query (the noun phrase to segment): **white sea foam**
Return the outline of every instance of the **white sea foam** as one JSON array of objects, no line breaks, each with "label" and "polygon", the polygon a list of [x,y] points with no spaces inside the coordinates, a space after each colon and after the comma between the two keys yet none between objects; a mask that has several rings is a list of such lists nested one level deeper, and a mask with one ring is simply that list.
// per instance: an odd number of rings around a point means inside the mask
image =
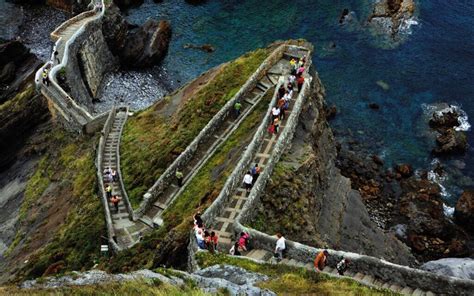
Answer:
[{"label": "white sea foam", "polygon": [[[439,186],[441,191],[440,194],[445,200],[451,196],[451,195],[447,190],[443,183],[448,178],[445,176],[441,176],[434,171],[434,169],[433,169],[428,172],[428,180],[429,180],[435,183]],[[454,212],[454,208],[449,206],[444,203],[443,204],[443,209],[445,216],[449,217],[453,217]],[[431,163],[431,165],[433,168],[437,166],[440,163],[438,159],[434,158]]]},{"label": "white sea foam", "polygon": [[405,34],[412,34],[412,26],[419,25],[419,23],[415,17],[411,17],[413,18],[404,19],[400,24],[399,28],[399,32]]},{"label": "white sea foam", "polygon": [[468,131],[471,129],[471,125],[468,120],[469,119],[467,113],[458,106],[454,105],[449,105],[442,103],[444,104],[422,104],[421,107],[426,115],[431,116],[435,113],[440,115],[451,112],[455,112],[459,114],[458,121],[459,125],[454,128],[457,131]]}]

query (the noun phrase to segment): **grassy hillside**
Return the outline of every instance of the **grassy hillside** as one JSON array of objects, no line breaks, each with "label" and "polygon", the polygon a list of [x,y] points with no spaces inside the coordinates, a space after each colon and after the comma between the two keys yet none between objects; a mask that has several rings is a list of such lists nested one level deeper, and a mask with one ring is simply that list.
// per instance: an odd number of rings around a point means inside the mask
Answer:
[{"label": "grassy hillside", "polygon": [[280,295],[286,295],[290,294],[295,295],[309,294],[314,295],[367,295],[371,296],[380,295],[400,295],[387,290],[377,289],[365,286],[349,279],[340,279],[332,278],[326,275],[307,270],[303,268],[292,267],[281,264],[259,264],[250,260],[232,257],[222,254],[213,255],[207,252],[201,252],[196,255],[199,265],[203,268],[218,264],[222,264],[238,266],[247,270],[264,274],[269,276],[269,281],[258,284],[259,287],[269,289]]},{"label": "grassy hillside", "polygon": [[177,95],[168,96],[150,108],[129,119],[124,129],[123,140],[121,146],[121,161],[124,180],[132,206],[137,207],[142,200],[142,196],[154,183],[172,162],[192,141],[213,116],[217,113],[226,102],[233,97],[244,83],[268,55],[271,50],[265,49],[260,49],[243,56],[231,62],[225,64],[200,82],[196,87],[197,91],[189,90],[189,94],[183,94],[177,99]]},{"label": "grassy hillside", "polygon": [[147,237],[139,244],[133,248],[125,251],[113,258],[107,267],[114,272],[125,272],[138,268],[152,268],[161,264],[172,265],[185,264],[188,258],[184,254],[187,244],[189,232],[192,227],[192,216],[198,209],[202,211],[213,202],[221,190],[227,178],[231,173],[248,143],[249,143],[265,114],[273,92],[268,92],[254,110],[242,123],[239,127],[215,153],[201,169],[186,188],[184,192],[168,207],[163,216],[164,225]]},{"label": "grassy hillside", "polygon": [[15,269],[21,269],[17,275],[21,278],[30,278],[72,270],[82,270],[90,268],[99,257],[101,237],[106,234],[102,206],[96,192],[96,179],[94,161],[94,148],[96,141],[88,137],[80,137],[69,135],[59,127],[55,127],[44,135],[48,148],[45,155],[41,159],[27,185],[23,202],[20,209],[20,228],[15,239],[8,252],[8,257]]}]

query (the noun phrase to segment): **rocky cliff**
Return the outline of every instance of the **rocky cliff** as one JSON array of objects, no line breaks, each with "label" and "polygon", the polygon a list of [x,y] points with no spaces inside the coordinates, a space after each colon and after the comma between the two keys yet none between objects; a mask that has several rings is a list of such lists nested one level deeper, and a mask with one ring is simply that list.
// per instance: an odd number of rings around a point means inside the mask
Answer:
[{"label": "rocky cliff", "polygon": [[275,169],[274,173],[262,197],[258,217],[255,222],[255,227],[268,233],[282,232],[289,239],[314,246],[321,247],[327,247],[364,254],[386,259],[393,262],[407,265],[413,263],[414,259],[407,248],[392,235],[385,233],[373,223],[359,193],[351,188],[350,180],[342,176],[335,164],[337,153],[336,145],[332,132],[327,123],[324,102],[324,90],[316,84],[315,90],[302,113],[294,140]]}]

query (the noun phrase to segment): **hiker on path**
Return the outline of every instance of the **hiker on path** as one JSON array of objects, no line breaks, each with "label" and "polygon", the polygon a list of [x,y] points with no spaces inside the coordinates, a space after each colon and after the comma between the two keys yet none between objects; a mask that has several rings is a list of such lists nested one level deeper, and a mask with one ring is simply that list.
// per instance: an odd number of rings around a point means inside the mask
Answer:
[{"label": "hiker on path", "polygon": [[120,198],[116,195],[114,195],[110,200],[114,206],[115,208],[116,213],[120,212],[119,211],[118,204],[119,206]]},{"label": "hiker on path", "polygon": [[229,251],[229,254],[235,256],[240,256],[241,254],[239,250],[239,245],[238,241],[236,242],[235,242]]},{"label": "hiker on path", "polygon": [[345,272],[348,268],[348,266],[350,263],[350,259],[343,258],[336,266],[336,268],[338,272],[339,275],[343,276]]},{"label": "hiker on path", "polygon": [[294,85],[295,87],[296,77],[296,76],[292,74],[292,76],[291,74],[288,78],[288,85],[291,85],[291,88],[292,90]]},{"label": "hiker on path", "polygon": [[317,255],[314,261],[314,266],[317,272],[321,272],[325,268],[329,254],[327,250],[323,250]]},{"label": "hiker on path", "polygon": [[217,252],[218,238],[218,237],[214,231],[211,231],[209,239],[209,242],[212,248],[211,247],[212,251],[210,252]]},{"label": "hiker on path", "polygon": [[194,221],[194,225],[203,224],[203,221],[201,217],[201,212],[197,212],[193,217]]},{"label": "hiker on path", "polygon": [[286,91],[284,84],[283,84],[279,87],[278,92],[278,99],[282,98],[284,95]]},{"label": "hiker on path", "polygon": [[302,75],[298,77],[297,80],[298,92],[301,92],[301,90],[305,80],[303,76]]},{"label": "hiker on path", "polygon": [[198,228],[195,233],[196,238],[198,246],[201,249],[205,249],[205,243],[203,235],[203,230]]},{"label": "hiker on path", "polygon": [[279,130],[279,120],[280,122],[279,118],[275,118],[273,123],[274,129],[275,134],[278,134]]},{"label": "hiker on path", "polygon": [[106,184],[105,190],[107,199],[110,199],[112,196],[112,188],[109,183],[107,186]]},{"label": "hiker on path", "polygon": [[252,181],[252,185],[254,185],[256,181],[260,174],[261,170],[259,166],[258,167],[258,163],[257,162],[253,168],[252,168],[251,172],[253,180]]},{"label": "hiker on path", "polygon": [[111,174],[111,168],[110,167],[106,167],[108,168],[104,169],[104,173],[103,171],[104,175],[106,175]]},{"label": "hiker on path", "polygon": [[110,173],[113,182],[117,182],[118,180],[118,176],[116,170],[112,170],[111,175]]},{"label": "hiker on path", "polygon": [[278,262],[282,260],[283,258],[283,252],[286,248],[285,239],[280,233],[276,233],[278,234],[276,235],[278,239],[276,243],[276,245],[274,253],[275,257]]},{"label": "hiker on path", "polygon": [[250,239],[250,235],[248,233],[242,232],[241,231],[240,237],[238,241],[238,246],[240,251],[247,251],[248,241]]},{"label": "hiker on path", "polygon": [[241,110],[242,106],[242,103],[241,105],[240,101],[237,101],[234,105],[234,110],[235,118],[238,118],[240,115]]},{"label": "hiker on path", "polygon": [[182,183],[184,176],[182,172],[178,170],[176,170],[175,177],[176,177],[178,186],[181,187],[182,185]]},{"label": "hiker on path", "polygon": [[251,192],[250,191],[252,187],[253,178],[250,171],[248,171],[245,175],[243,180],[244,186],[247,192]]},{"label": "hiker on path", "polygon": [[42,73],[42,78],[43,84],[44,84],[48,87],[50,83],[49,77],[48,73],[49,75],[49,69],[47,68],[45,68]]},{"label": "hiker on path", "polygon": [[272,110],[272,122],[277,118],[279,118],[280,113],[280,109],[277,107],[273,107]]}]

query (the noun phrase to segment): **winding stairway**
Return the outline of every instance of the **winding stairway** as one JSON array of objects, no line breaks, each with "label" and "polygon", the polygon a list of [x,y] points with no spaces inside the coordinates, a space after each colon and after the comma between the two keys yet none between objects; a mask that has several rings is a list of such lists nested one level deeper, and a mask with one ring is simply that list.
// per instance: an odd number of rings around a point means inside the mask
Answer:
[{"label": "winding stairway", "polygon": [[[346,271],[344,276],[340,276],[335,268],[333,268],[326,266],[322,272],[332,277],[344,278],[348,278],[365,285],[377,288],[389,289],[391,291],[406,295],[423,296],[433,296],[436,294],[430,291],[425,291],[408,287],[402,287],[394,283],[381,281],[376,279],[370,275],[366,275],[361,273],[355,273],[350,270]],[[259,262],[266,263],[275,264],[275,261],[271,252],[261,249],[253,249],[243,256],[259,261]],[[307,270],[314,271],[315,269],[312,263],[306,263],[291,259],[285,258],[277,264],[283,264],[294,267],[303,268]]]}]

